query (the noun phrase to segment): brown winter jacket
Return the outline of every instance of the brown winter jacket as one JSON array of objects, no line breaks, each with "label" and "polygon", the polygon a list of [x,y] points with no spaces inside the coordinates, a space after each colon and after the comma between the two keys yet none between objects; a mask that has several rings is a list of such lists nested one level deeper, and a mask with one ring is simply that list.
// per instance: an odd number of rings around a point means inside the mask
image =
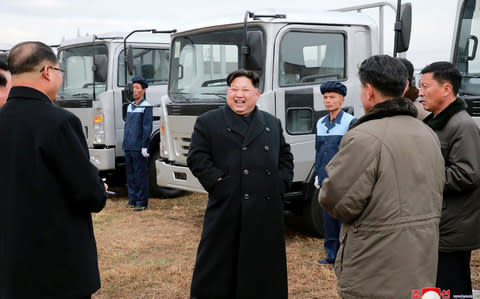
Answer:
[{"label": "brown winter jacket", "polygon": [[319,199],[320,204],[329,214],[343,222],[340,238],[341,245],[336,260],[336,272],[338,279],[338,292],[344,298],[411,298],[412,291],[435,285],[437,266],[437,256],[442,195],[445,178],[443,160],[440,150],[439,140],[433,131],[416,118],[416,111],[411,100],[400,98],[381,102],[356,122],[343,138],[338,153],[327,166],[328,178],[324,180]]}]

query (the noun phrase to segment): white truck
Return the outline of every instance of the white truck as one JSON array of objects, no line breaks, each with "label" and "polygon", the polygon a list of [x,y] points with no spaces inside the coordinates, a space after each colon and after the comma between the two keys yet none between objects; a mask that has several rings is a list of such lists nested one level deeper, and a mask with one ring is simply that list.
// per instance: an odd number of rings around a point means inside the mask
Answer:
[{"label": "white truck", "polygon": [[[118,173],[124,164],[124,153],[122,149],[123,135],[127,107],[129,103],[129,96],[125,88],[133,76],[144,76],[149,83],[146,95],[148,101],[154,106],[158,106],[162,96],[166,94],[168,77],[170,44],[170,34],[176,31],[160,31],[151,29],[133,31],[128,34],[116,34],[112,33],[82,37],[76,39],[63,42],[57,48],[60,65],[66,70],[63,83],[58,93],[56,104],[70,111],[80,118],[89,149],[91,161],[105,175],[113,173]],[[150,194],[159,197],[169,197],[177,195],[181,191],[160,187],[156,183],[156,174],[154,161],[159,157],[159,126],[160,110],[152,107],[154,116],[152,139],[150,147]]]},{"label": "white truck", "polygon": [[[382,20],[384,7],[395,7],[389,3],[384,2],[377,4],[345,9],[353,12],[325,12],[309,16],[283,15],[259,15],[246,11],[244,22],[196,29],[172,35],[168,95],[162,99],[160,158],[156,161],[158,186],[200,192],[206,192],[185,164],[196,117],[209,110],[225,105],[226,77],[234,69],[243,68],[255,71],[260,77],[260,89],[262,94],[257,107],[281,119],[286,141],[290,144],[294,159],[294,174],[293,185],[285,196],[285,207],[302,215],[309,230],[318,236],[323,234],[322,214],[317,201],[317,190],[313,187],[315,150],[315,125],[317,120],[328,112],[324,108],[319,86],[325,80],[338,80],[346,84],[349,90],[343,107],[358,117],[364,113],[360,98],[360,85],[357,74],[359,64],[367,57],[383,52],[383,34],[379,34],[379,27],[371,18],[364,14],[355,12],[364,8],[378,7]],[[402,29],[399,21],[395,28],[399,34],[399,52],[405,51],[408,46],[410,31]],[[401,9],[406,12],[400,21],[409,28],[411,7],[408,5]],[[381,20],[380,29],[384,30]]]},{"label": "white truck", "polygon": [[478,53],[478,48],[480,33],[480,0],[462,0],[458,2],[458,6],[455,24],[451,55],[451,60],[461,72],[463,76],[459,95],[465,99],[468,105],[467,110],[480,127],[480,53]]}]

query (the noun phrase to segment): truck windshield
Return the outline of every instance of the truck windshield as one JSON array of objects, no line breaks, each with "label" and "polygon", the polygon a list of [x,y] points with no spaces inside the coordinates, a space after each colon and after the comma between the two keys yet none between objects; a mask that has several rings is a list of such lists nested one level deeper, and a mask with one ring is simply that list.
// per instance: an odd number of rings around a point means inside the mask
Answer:
[{"label": "truck windshield", "polygon": [[[173,40],[172,45],[172,55],[169,82],[169,93],[170,99],[174,102],[224,102],[227,89],[226,77],[231,72],[239,68],[240,54],[241,45],[244,38],[244,31],[240,27],[239,29],[215,31],[178,37]],[[254,70],[260,77],[260,90],[263,86],[263,69]],[[259,28],[249,28],[249,32],[258,31],[260,35],[262,34]],[[258,64],[258,68],[263,68],[264,60]],[[264,53],[257,53],[259,57],[265,57]],[[263,52],[265,47],[260,47]]]},{"label": "truck windshield", "polygon": [[475,95],[480,95],[480,56],[478,44],[479,44],[480,32],[480,12],[476,0],[465,0],[461,12],[454,55],[454,63],[462,74],[463,76],[460,94]]},{"label": "truck windshield", "polygon": [[[92,45],[83,46],[65,49],[61,49],[58,54],[60,66],[66,70],[61,87],[58,93],[61,98],[69,99],[76,98],[93,98],[93,73],[92,69],[93,61],[93,53],[94,49]],[[108,55],[108,50],[106,45],[97,44],[95,47],[95,55]],[[95,91],[97,94],[106,90],[106,82],[95,82]]]}]

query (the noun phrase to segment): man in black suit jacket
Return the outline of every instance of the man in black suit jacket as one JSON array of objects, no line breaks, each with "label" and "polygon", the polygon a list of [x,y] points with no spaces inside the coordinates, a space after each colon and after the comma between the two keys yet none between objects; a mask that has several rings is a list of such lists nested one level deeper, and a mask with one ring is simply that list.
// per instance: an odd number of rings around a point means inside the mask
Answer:
[{"label": "man in black suit jacket", "polygon": [[187,159],[188,166],[209,194],[209,199],[206,210],[202,235],[198,250],[191,288],[191,298],[246,298],[279,299],[288,297],[286,260],[283,215],[283,194],[290,186],[293,176],[293,157],[283,135],[280,121],[273,116],[257,108],[256,104],[260,96],[258,75],[250,71],[239,70],[231,73],[227,78],[227,106],[202,114],[196,122]]},{"label": "man in black suit jacket", "polygon": [[25,42],[12,47],[8,60],[13,85],[7,102],[0,110],[0,293],[0,299],[21,298],[89,298],[100,286],[96,246],[90,212],[99,212],[105,205],[107,187],[98,175],[98,170],[90,163],[88,150],[79,119],[71,113],[52,105],[62,81],[63,70],[59,68],[56,56],[48,46],[39,42]]}]

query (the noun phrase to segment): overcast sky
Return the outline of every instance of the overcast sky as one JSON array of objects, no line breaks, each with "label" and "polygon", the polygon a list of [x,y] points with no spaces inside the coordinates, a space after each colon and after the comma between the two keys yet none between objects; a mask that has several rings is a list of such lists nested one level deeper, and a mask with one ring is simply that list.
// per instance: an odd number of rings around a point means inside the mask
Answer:
[{"label": "overcast sky", "polygon": [[[64,39],[76,38],[77,34],[97,34],[107,32],[126,32],[137,29],[153,28],[163,30],[175,28],[180,31],[218,22],[242,22],[245,10],[273,10],[279,13],[302,10],[313,12],[374,2],[375,0],[247,0],[239,1],[211,0],[206,1],[192,0],[175,0],[171,1],[159,0],[126,1],[120,0],[20,0],[12,1],[0,0],[0,43],[14,44],[26,40],[39,40],[49,44],[58,44]],[[449,60],[457,4],[457,0],[411,0],[413,13],[412,37],[408,57],[414,64],[416,68],[421,68],[426,64],[438,60]],[[388,9],[386,21],[394,22],[393,13]],[[388,44],[385,49],[391,49]]]}]

